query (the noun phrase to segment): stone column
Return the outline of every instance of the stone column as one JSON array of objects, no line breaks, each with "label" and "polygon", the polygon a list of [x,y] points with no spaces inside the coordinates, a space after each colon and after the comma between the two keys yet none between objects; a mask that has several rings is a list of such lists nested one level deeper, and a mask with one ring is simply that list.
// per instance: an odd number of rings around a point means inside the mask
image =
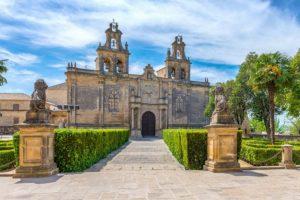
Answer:
[{"label": "stone column", "polygon": [[282,145],[282,160],[280,164],[280,166],[284,166],[287,169],[292,169],[296,167],[296,166],[293,161],[292,157],[293,151],[292,152],[293,147],[292,145],[286,144],[284,145]]},{"label": "stone column", "polygon": [[48,124],[23,124],[17,126],[20,130],[19,158],[19,166],[16,170],[16,172],[13,177],[16,178],[32,177],[36,177],[49,176],[58,173],[58,169],[54,161],[54,129],[56,126]]},{"label": "stone column", "polygon": [[136,128],[134,122],[135,122],[134,115],[134,108],[131,108],[131,130],[135,129]]}]

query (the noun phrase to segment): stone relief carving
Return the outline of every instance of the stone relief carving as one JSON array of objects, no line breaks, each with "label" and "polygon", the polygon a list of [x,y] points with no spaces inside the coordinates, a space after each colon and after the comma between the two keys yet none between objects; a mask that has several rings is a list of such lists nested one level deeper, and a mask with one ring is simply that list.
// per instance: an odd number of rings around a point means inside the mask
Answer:
[{"label": "stone relief carving", "polygon": [[154,86],[150,85],[145,85],[144,88],[143,93],[144,95],[148,95],[149,98],[153,95],[154,91]]},{"label": "stone relief carving", "polygon": [[135,87],[131,87],[130,90],[130,96],[133,97],[137,96]]}]

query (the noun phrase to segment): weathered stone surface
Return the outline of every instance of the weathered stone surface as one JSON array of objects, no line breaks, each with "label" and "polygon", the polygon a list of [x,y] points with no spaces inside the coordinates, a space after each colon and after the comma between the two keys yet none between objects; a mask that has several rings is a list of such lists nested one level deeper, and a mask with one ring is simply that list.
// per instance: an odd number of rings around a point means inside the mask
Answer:
[{"label": "weathered stone surface", "polygon": [[295,163],[293,161],[293,157],[292,159],[293,153],[293,146],[288,144],[284,144],[286,145],[282,145],[282,162],[281,160],[280,166],[283,166],[288,169],[292,169],[296,167]]},{"label": "weathered stone surface", "polygon": [[207,154],[207,160],[204,167],[206,169],[213,172],[240,171],[240,166],[237,160],[237,125],[230,124],[232,125],[211,125],[207,126],[208,131]]},{"label": "weathered stone surface", "polygon": [[139,75],[133,74],[129,74],[128,63],[129,55],[128,44],[124,48],[121,40],[121,36],[118,31],[113,33],[110,26],[106,33],[106,41],[104,45],[99,44],[97,51],[96,66],[96,70],[85,69],[69,66],[66,73],[67,79],[66,83],[67,87],[68,100],[68,104],[79,104],[80,110],[70,112],[69,117],[71,125],[83,126],[110,127],[122,127],[131,128],[133,137],[141,137],[143,113],[152,112],[155,116],[155,135],[159,137],[162,129],[168,127],[202,127],[208,124],[208,120],[204,115],[204,108],[208,101],[209,84],[208,79],[204,82],[190,81],[190,61],[185,55],[185,45],[181,36],[176,37],[172,45],[172,49],[166,59],[164,70],[160,70],[157,77],[152,66],[148,64],[144,69],[144,73]]},{"label": "weathered stone surface", "polygon": [[59,171],[58,170],[54,161],[54,129],[57,126],[46,124],[23,124],[18,126],[20,133],[19,158],[19,166],[16,170],[15,178],[34,177],[47,176],[55,174]]}]

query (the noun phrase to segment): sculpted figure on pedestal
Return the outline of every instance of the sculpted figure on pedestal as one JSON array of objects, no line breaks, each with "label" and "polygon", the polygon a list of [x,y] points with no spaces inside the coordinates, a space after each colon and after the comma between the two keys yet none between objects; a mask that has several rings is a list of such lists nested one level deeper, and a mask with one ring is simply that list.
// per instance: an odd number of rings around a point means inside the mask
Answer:
[{"label": "sculpted figure on pedestal", "polygon": [[215,93],[215,109],[212,115],[211,122],[211,124],[234,124],[234,121],[233,117],[229,111],[227,101],[226,95],[225,97],[224,92],[224,88],[221,86],[216,86]]}]

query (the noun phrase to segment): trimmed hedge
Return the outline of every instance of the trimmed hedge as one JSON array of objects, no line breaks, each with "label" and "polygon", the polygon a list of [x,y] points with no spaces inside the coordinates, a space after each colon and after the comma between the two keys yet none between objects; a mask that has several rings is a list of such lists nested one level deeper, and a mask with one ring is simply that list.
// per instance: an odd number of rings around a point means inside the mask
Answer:
[{"label": "trimmed hedge", "polygon": [[[207,129],[164,129],[163,132],[163,138],[165,142],[176,159],[187,169],[203,169],[204,164],[207,159]],[[242,131],[238,131],[237,142],[237,150],[238,158],[241,149],[242,135]]]},{"label": "trimmed hedge", "polygon": [[163,132],[163,138],[165,142],[176,159],[182,164],[183,164],[186,169],[202,169],[204,164],[207,157],[207,131],[203,129],[164,129]]},{"label": "trimmed hedge", "polygon": [[1,150],[0,153],[0,170],[8,169],[9,168],[15,165],[15,160],[14,149],[10,149],[12,150]]},{"label": "trimmed hedge", "polygon": [[276,141],[274,145],[270,144],[269,140],[265,139],[256,138],[252,138],[250,139],[243,139],[241,152],[240,155],[241,159],[245,160],[245,161],[250,163],[250,164],[258,166],[267,165],[278,165],[278,164],[281,160],[281,153],[277,156],[271,159],[268,159],[272,157],[277,154],[276,153],[280,152],[282,148],[281,145],[285,144],[289,144],[293,145],[293,159],[296,164],[300,164],[300,141]]},{"label": "trimmed hedge", "polygon": [[4,140],[0,141],[0,170],[4,170],[13,167],[15,164],[15,160],[14,151],[13,142],[10,140]]},{"label": "trimmed hedge", "polygon": [[15,150],[14,152],[16,160],[16,166],[19,166],[19,145],[20,141],[19,132],[15,132],[13,136],[13,140],[14,150]]},{"label": "trimmed hedge", "polygon": [[55,129],[55,161],[58,167],[61,172],[75,172],[82,171],[88,168],[97,162],[101,159],[107,156],[109,153],[118,148],[128,141],[129,137],[129,130],[121,129]]}]

